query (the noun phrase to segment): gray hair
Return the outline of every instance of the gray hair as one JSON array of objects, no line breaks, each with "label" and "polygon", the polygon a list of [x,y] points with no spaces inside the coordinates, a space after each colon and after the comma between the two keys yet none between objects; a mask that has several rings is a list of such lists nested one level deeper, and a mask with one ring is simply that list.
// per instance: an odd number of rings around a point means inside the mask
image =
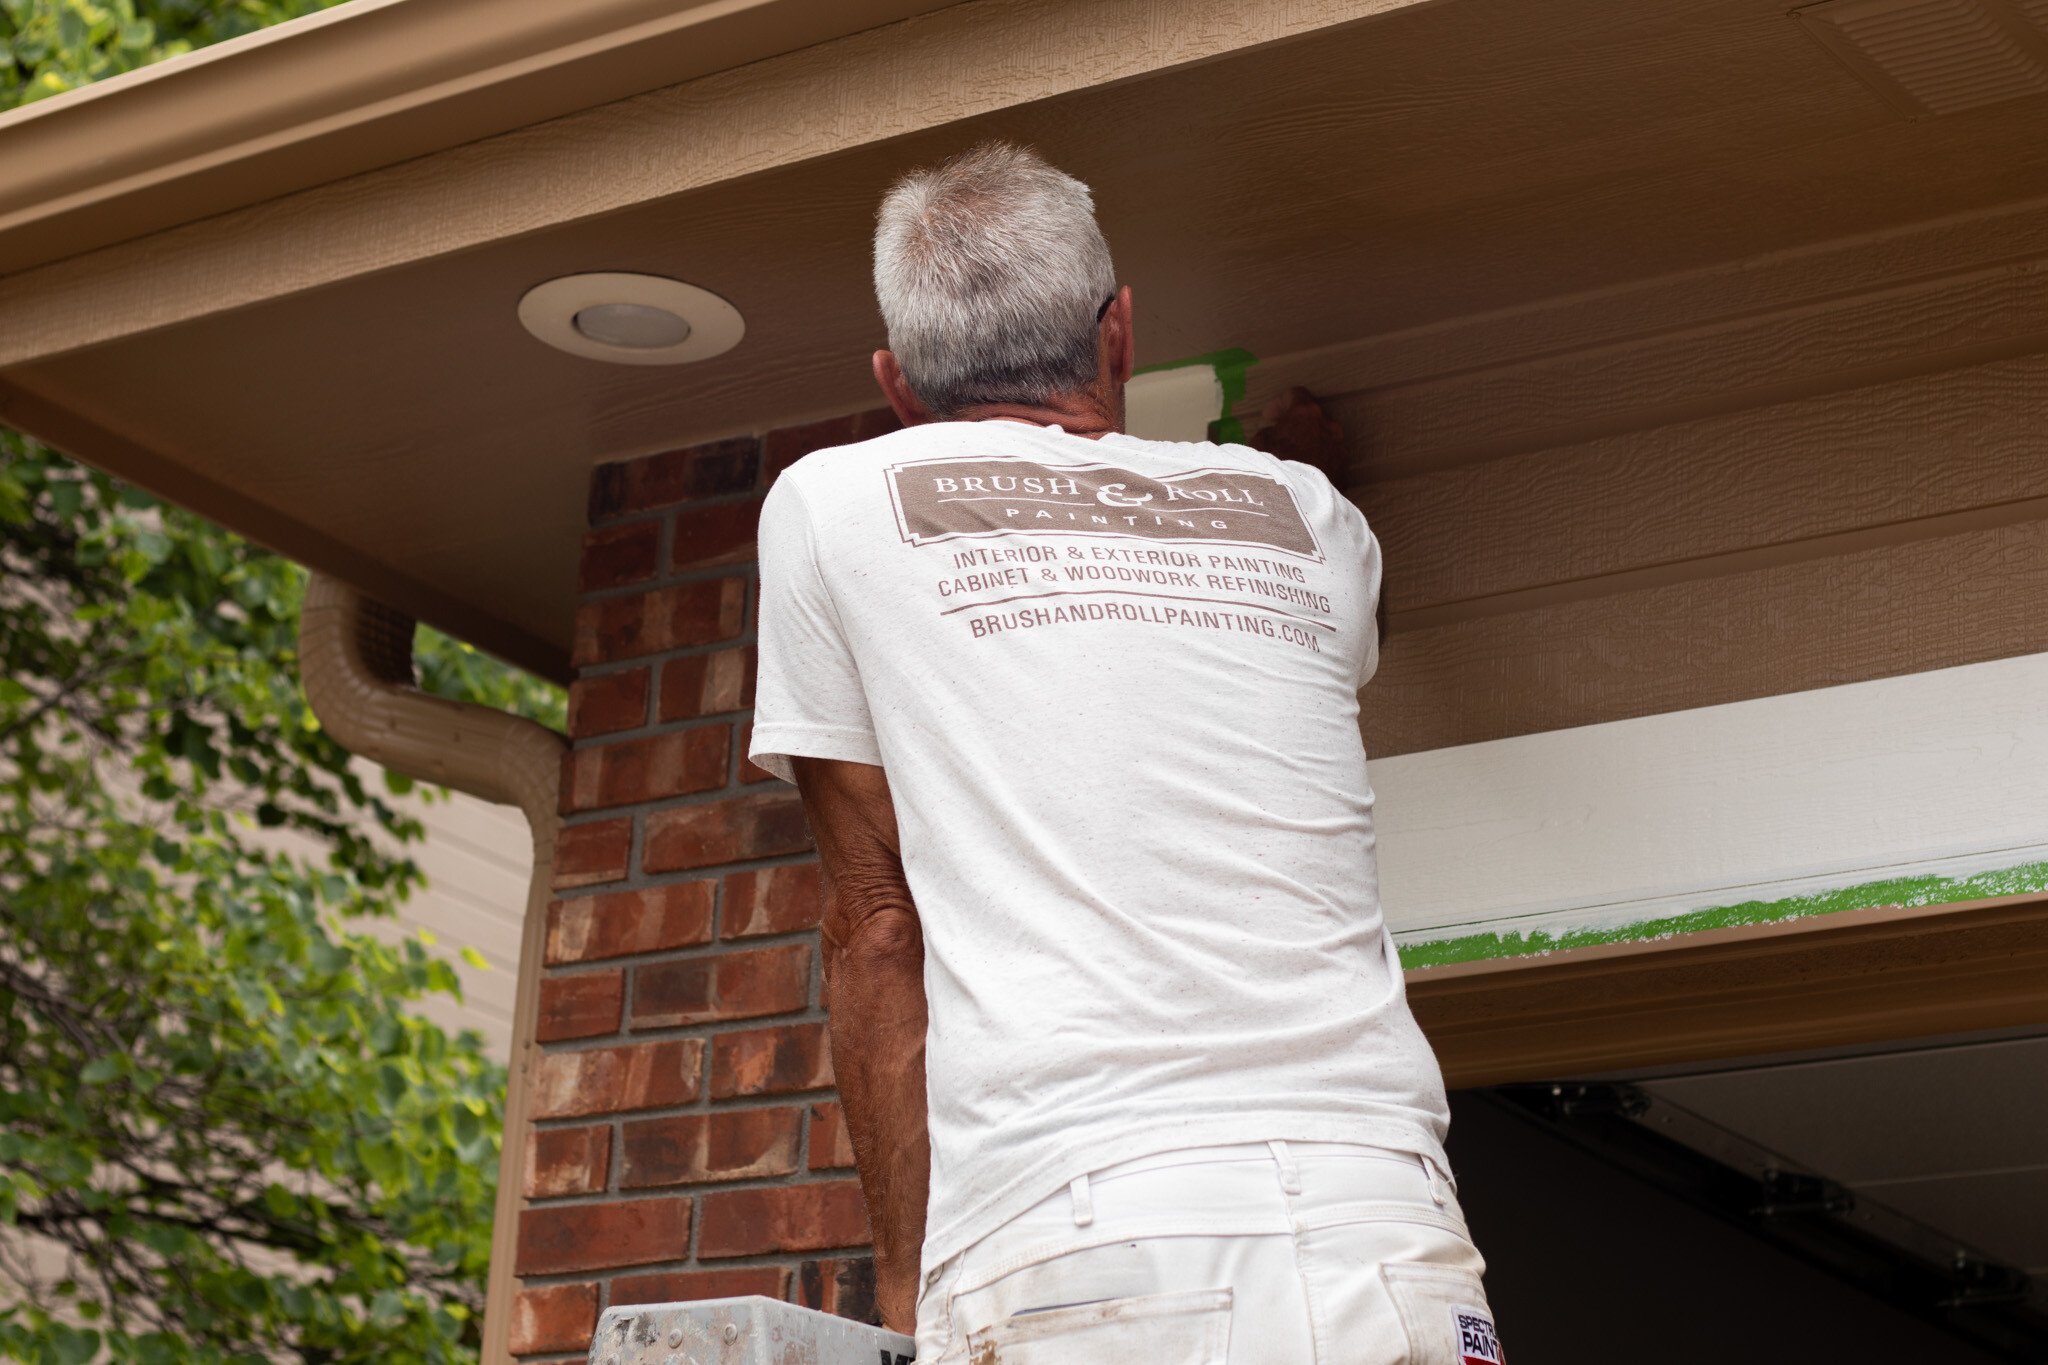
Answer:
[{"label": "gray hair", "polygon": [[912,173],[892,188],[879,209],[873,277],[891,348],[911,389],[934,415],[943,418],[972,405],[996,402],[1036,403],[1089,386],[1098,374],[1098,314],[1117,287],[1110,253],[1095,220],[1090,189],[1025,148],[987,141],[932,168]]}]

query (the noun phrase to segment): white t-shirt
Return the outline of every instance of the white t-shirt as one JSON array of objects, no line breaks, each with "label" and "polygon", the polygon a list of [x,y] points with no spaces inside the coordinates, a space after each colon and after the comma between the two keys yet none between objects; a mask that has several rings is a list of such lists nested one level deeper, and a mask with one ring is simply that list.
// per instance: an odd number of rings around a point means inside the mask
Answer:
[{"label": "white t-shirt", "polygon": [[785,778],[793,755],[881,764],[892,786],[907,878],[924,931],[932,1181],[924,1259],[928,1270],[1088,1170],[1182,1146],[1265,1140],[1354,1141],[1440,1156],[1448,1116],[1439,1069],[1410,1012],[1378,903],[1372,810],[1355,693],[1375,667],[1379,550],[1361,515],[1318,471],[1240,446],[1083,438],[1014,421],[930,424],[806,456],[778,478],[760,519],[759,681],[752,758]]}]

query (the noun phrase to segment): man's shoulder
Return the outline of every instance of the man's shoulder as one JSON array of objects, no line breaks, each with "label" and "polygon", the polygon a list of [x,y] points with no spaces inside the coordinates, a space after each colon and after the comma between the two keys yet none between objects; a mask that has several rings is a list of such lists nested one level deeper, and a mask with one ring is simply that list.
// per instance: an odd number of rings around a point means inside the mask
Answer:
[{"label": "man's shoulder", "polygon": [[917,456],[933,445],[932,427],[899,428],[863,439],[817,448],[790,464],[779,477],[792,478],[802,486],[823,485],[845,477],[853,477]]},{"label": "man's shoulder", "polygon": [[1190,468],[1237,470],[1279,480],[1290,488],[1303,511],[1352,510],[1352,505],[1323,470],[1313,465],[1266,452],[1240,442],[1151,440],[1121,435],[1116,443],[1126,449],[1137,446],[1170,462],[1176,461]]},{"label": "man's shoulder", "polygon": [[830,556],[833,546],[849,536],[858,542],[871,536],[879,520],[889,518],[888,469],[927,457],[934,452],[928,427],[910,427],[814,450],[788,465],[777,475],[762,512],[763,526],[804,525],[815,546],[814,553]]}]

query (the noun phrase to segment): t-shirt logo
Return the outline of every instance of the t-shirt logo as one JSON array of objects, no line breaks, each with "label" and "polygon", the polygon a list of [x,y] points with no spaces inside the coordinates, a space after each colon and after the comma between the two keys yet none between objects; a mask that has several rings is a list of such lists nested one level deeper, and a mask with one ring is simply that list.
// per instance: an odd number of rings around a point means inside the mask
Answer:
[{"label": "t-shirt logo", "polygon": [[1195,469],[1156,479],[1109,465],[1051,466],[1019,460],[964,458],[909,462],[887,470],[900,533],[907,544],[922,545],[958,538],[1037,533],[1071,534],[1162,541],[1200,541],[1262,546],[1319,561],[1324,558],[1286,483],[1277,477],[1243,470]]},{"label": "t-shirt logo", "polygon": [[1459,1365],[1503,1365],[1504,1359],[1498,1336],[1490,1316],[1477,1309],[1460,1308],[1452,1310],[1459,1347]]}]

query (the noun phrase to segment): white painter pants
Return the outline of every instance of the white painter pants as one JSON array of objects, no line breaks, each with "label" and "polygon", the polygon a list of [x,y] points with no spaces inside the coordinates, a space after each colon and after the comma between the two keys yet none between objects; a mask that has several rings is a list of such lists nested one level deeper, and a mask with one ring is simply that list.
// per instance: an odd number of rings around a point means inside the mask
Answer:
[{"label": "white painter pants", "polygon": [[1114,1166],[1085,1177],[929,1273],[918,1306],[918,1365],[1405,1365],[1491,1365],[1501,1357],[1481,1283],[1484,1262],[1471,1242],[1448,1175],[1423,1157],[1361,1145],[1277,1143],[1184,1149]]}]

